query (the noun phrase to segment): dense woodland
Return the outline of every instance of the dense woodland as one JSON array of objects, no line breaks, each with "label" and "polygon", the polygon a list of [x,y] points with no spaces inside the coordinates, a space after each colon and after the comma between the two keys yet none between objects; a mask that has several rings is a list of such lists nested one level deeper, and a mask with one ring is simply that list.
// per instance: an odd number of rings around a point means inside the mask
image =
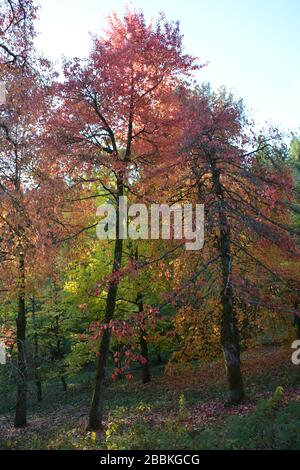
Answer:
[{"label": "dense woodland", "polygon": [[[185,52],[178,23],[169,22],[162,14],[151,25],[146,22],[142,12],[131,10],[107,20],[106,30],[91,40],[91,51],[87,59],[66,59],[60,72],[34,46],[39,12],[33,0],[0,0],[0,81],[6,85],[6,102],[0,105],[0,337],[7,351],[6,365],[0,365],[0,448],[135,448],[236,448],[264,446],[268,448],[300,448],[299,367],[291,363],[292,342],[300,338],[299,294],[300,286],[299,213],[300,137],[283,135],[277,127],[259,130],[241,101],[223,89],[216,91],[201,82],[201,68],[208,66]],[[119,197],[127,196],[130,204],[205,204],[205,243],[202,250],[186,251],[184,238],[145,240],[138,236],[131,240],[120,237]],[[98,207],[109,202],[116,206],[116,239],[99,240],[96,233]],[[281,436],[261,438],[260,431],[275,425],[288,434]],[[36,418],[41,415],[50,435],[41,438]],[[240,443],[241,432],[250,433]],[[230,424],[220,429],[229,415]]]}]

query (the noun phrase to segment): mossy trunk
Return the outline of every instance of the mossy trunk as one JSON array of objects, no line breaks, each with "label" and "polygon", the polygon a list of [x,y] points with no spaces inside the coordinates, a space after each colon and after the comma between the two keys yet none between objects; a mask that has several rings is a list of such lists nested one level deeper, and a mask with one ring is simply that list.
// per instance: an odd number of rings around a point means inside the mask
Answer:
[{"label": "mossy trunk", "polygon": [[224,192],[220,180],[220,171],[217,167],[216,160],[211,156],[210,161],[212,175],[213,187],[217,200],[217,204],[219,220],[219,246],[221,262],[222,274],[221,309],[222,307],[221,320],[221,341],[225,362],[229,391],[229,401],[232,403],[239,403],[245,398],[244,389],[240,363],[240,352],[239,337],[237,329],[234,308],[234,296],[232,284],[232,266],[231,235],[230,224],[226,212],[226,206]]}]

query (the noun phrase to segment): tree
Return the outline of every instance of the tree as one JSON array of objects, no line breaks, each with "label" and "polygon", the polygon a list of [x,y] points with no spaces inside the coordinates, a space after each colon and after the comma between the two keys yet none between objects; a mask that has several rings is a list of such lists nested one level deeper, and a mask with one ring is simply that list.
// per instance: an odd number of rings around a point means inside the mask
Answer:
[{"label": "tree", "polygon": [[[64,99],[63,108],[63,125],[76,162],[76,169],[81,164],[86,172],[101,168],[106,168],[107,179],[98,181],[117,203],[116,234],[112,273],[116,274],[121,267],[123,250],[122,229],[123,222],[120,218],[118,200],[130,186],[131,182],[148,162],[171,150],[170,141],[170,134],[174,118],[169,112],[176,97],[173,92],[191,72],[195,68],[194,59],[182,53],[182,41],[178,25],[169,24],[161,16],[156,25],[146,25],[143,14],[128,11],[122,20],[115,15],[110,19],[106,36],[94,39],[94,47],[87,62],[83,64],[76,60],[66,65],[65,72],[67,83],[62,87]],[[89,429],[98,431],[102,426],[105,371],[109,352],[110,332],[103,334],[99,348],[99,356],[94,393],[90,412]],[[118,283],[114,280],[109,284],[105,310],[105,320],[108,324],[114,317],[118,287]]]},{"label": "tree", "polygon": [[[0,112],[0,143],[1,147],[0,182],[0,197],[1,201],[0,220],[0,245],[1,261],[6,264],[1,271],[2,279],[8,290],[14,289],[18,298],[17,332],[18,366],[18,391],[15,422],[16,427],[26,426],[27,402],[26,330],[26,305],[27,277],[35,271],[36,280],[44,269],[47,274],[47,267],[53,254],[55,237],[63,236],[64,228],[54,222],[62,207],[60,185],[55,177],[55,171],[43,144],[43,134],[47,120],[52,108],[52,95],[49,91],[50,76],[48,63],[41,59],[38,71],[32,68],[17,65],[5,68],[3,74],[8,94],[7,102]],[[9,263],[10,271],[6,268]]]},{"label": "tree", "polygon": [[36,17],[37,9],[33,4],[32,0],[1,0],[0,23],[0,70],[5,66],[10,68],[15,66],[26,67],[31,66],[31,61],[32,41],[35,35],[34,28],[34,21]]},{"label": "tree", "polygon": [[[184,174],[179,183],[186,181],[185,195],[195,201],[205,203],[206,229],[206,245],[199,261],[193,264],[195,270],[188,287],[198,279],[205,279],[205,283],[199,292],[198,307],[205,308],[213,314],[214,302],[208,308],[208,302],[216,293],[219,297],[220,316],[219,321],[220,339],[224,355],[228,378],[230,402],[237,403],[244,399],[244,390],[240,364],[240,344],[237,323],[237,314],[238,302],[241,297],[246,304],[254,301],[250,293],[255,279],[251,279],[252,267],[248,272],[244,262],[247,258],[247,267],[253,265],[259,270],[264,280],[264,285],[270,285],[273,279],[284,277],[283,282],[288,282],[288,274],[281,269],[265,260],[266,247],[275,246],[288,258],[292,260],[299,258],[289,214],[284,217],[288,209],[293,183],[289,169],[283,162],[275,161],[267,151],[272,141],[259,136],[252,141],[247,134],[247,123],[244,118],[240,103],[233,100],[231,96],[202,93],[201,89],[191,93],[190,110],[194,117],[188,121],[186,145],[188,151],[184,160],[186,171],[179,163],[177,173]],[[208,268],[211,275],[205,278]],[[273,139],[276,143],[276,134]]]},{"label": "tree", "polygon": [[[36,11],[31,1],[24,2],[21,0],[4,0],[0,14],[0,69],[1,79],[5,78],[9,82],[24,70],[24,66],[28,64],[32,47],[32,43],[34,35],[33,22]],[[26,398],[26,379],[27,373],[26,368],[25,349],[25,330],[26,326],[25,317],[25,274],[24,255],[22,247],[18,245],[19,257],[19,301],[17,325],[18,362],[19,378],[17,406],[15,422],[16,426],[22,426],[26,424],[26,409],[27,405]],[[7,175],[10,171],[8,162],[4,160],[4,165],[1,163],[1,200],[8,194],[11,202],[19,209],[20,202],[15,193],[20,187],[20,182],[18,174],[18,153],[16,137],[11,135],[9,127],[6,122],[1,119],[0,124],[0,128],[5,137],[6,144],[10,145],[14,155],[15,167],[15,173],[14,178],[10,181],[11,175]],[[7,226],[7,221],[2,212],[1,221],[11,232],[13,227]],[[13,230],[15,235],[20,236],[21,232],[17,224]],[[6,248],[0,250],[1,258],[7,257]],[[1,236],[1,243],[6,238]]]},{"label": "tree", "polygon": [[300,139],[298,136],[294,135],[291,141],[289,151],[289,156],[290,160],[294,163],[300,162]]}]

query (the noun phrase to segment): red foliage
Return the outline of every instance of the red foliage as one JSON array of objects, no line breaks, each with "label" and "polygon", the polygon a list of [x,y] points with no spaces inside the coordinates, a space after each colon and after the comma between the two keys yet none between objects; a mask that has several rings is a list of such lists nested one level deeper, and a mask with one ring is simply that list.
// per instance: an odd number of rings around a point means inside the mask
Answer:
[{"label": "red foliage", "polygon": [[[91,324],[86,334],[81,336],[81,340],[89,340],[93,342],[102,337],[105,330],[109,329],[118,346],[119,350],[115,352],[113,357],[115,366],[112,378],[115,380],[124,376],[130,367],[132,362],[138,362],[143,365],[148,361],[139,353],[139,344],[137,339],[143,330],[145,334],[149,331],[153,332],[156,328],[157,321],[160,309],[145,305],[143,312],[140,312],[131,316],[129,320],[112,320],[109,324],[101,322],[95,322]],[[126,375],[126,381],[133,377],[129,374]],[[99,357],[99,352],[94,348],[97,357]]]}]

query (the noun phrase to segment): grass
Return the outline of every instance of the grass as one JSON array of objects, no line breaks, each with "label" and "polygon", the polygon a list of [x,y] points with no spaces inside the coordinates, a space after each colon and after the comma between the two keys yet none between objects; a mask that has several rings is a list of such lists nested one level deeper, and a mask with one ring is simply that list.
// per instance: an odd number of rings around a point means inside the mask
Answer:
[{"label": "grass", "polygon": [[[299,367],[293,365],[290,360],[291,352],[288,346],[275,346],[266,348],[250,350],[243,353],[242,358],[247,398],[243,404],[229,408],[223,407],[226,400],[226,382],[222,359],[210,363],[198,365],[178,375],[166,376],[162,365],[152,368],[153,381],[147,385],[140,384],[140,372],[136,370],[134,379],[130,384],[110,383],[108,388],[105,413],[108,427],[117,422],[126,422],[126,426],[132,426],[133,432],[128,434],[134,440],[134,426],[145,426],[135,433],[147,435],[147,423],[152,422],[147,439],[151,443],[151,436],[156,434],[155,429],[166,429],[160,441],[170,445],[195,446],[200,432],[212,433],[207,445],[214,446],[212,437],[223,433],[232,426],[239,429],[239,423],[230,424],[232,419],[245,419],[256,411],[258,401],[269,399],[279,385],[285,390],[282,402],[283,407],[295,402],[299,404],[300,380]],[[87,371],[68,378],[68,392],[62,391],[60,382],[53,380],[44,385],[44,398],[42,403],[38,403],[35,398],[34,384],[30,382],[29,405],[29,425],[26,429],[16,430],[12,427],[15,394],[13,387],[0,385],[2,390],[0,401],[0,448],[11,449],[106,448],[108,444],[102,435],[95,440],[85,432],[86,420],[91,397],[94,372]],[[186,411],[185,418],[178,423],[178,404],[180,397],[184,397]],[[138,424],[141,414],[136,408],[141,402],[150,410],[143,423]],[[168,440],[170,435],[174,436],[178,429],[182,429],[181,443]],[[128,449],[133,443],[122,437],[116,438],[117,445],[126,445]],[[285,418],[277,418],[283,422]],[[172,426],[176,428],[174,434]]]}]

